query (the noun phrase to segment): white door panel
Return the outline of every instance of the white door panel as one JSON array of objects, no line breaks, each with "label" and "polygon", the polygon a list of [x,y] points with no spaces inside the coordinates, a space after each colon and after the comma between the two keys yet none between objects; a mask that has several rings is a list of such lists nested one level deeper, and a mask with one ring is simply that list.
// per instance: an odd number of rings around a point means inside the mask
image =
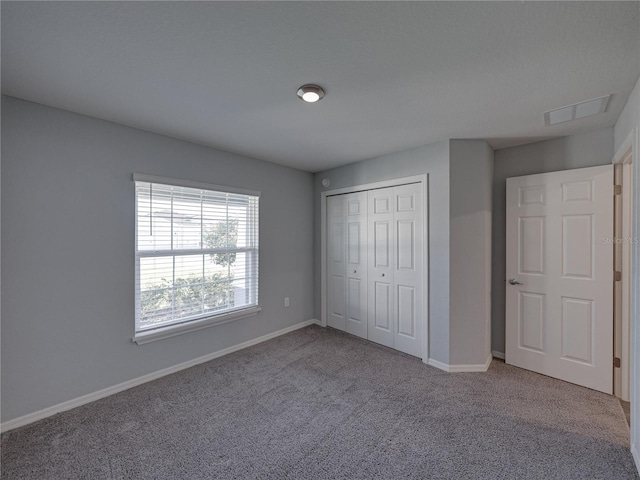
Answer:
[{"label": "white door panel", "polygon": [[506,362],[524,368],[608,393],[612,392],[613,366],[613,245],[604,239],[613,235],[613,166],[603,166],[507,179],[507,267],[506,276],[521,284],[506,284]]},{"label": "white door panel", "polygon": [[368,339],[415,356],[422,356],[422,329],[424,310],[424,300],[421,294],[423,286],[422,278],[423,230],[422,190],[420,184],[412,184],[369,191],[369,254],[372,259],[369,271],[369,326]]},{"label": "white door panel", "polygon": [[394,200],[392,204],[395,208],[394,220],[396,233],[394,282],[396,286],[397,318],[396,330],[394,338],[394,348],[415,356],[421,356],[423,331],[424,301],[422,294],[423,288],[422,272],[424,244],[423,231],[423,207],[422,190],[419,183],[394,187]]},{"label": "white door panel", "polygon": [[367,289],[366,285],[367,279],[367,250],[366,246],[367,234],[367,192],[359,192],[345,195],[345,199],[347,207],[346,223],[347,233],[347,243],[346,247],[347,255],[346,273],[347,283],[347,302],[346,331],[354,335],[367,338]]},{"label": "white door panel", "polygon": [[396,321],[394,280],[393,276],[394,270],[392,264],[394,256],[393,213],[392,207],[393,199],[393,187],[368,191],[368,202],[369,210],[368,214],[369,236],[369,255],[372,260],[369,270],[368,287],[370,292],[368,305],[369,319],[368,339],[388,347],[394,347],[394,334]]},{"label": "white door panel", "polygon": [[373,304],[372,316],[370,318],[371,338],[377,330],[382,330],[384,335],[388,335],[391,339],[392,331],[392,305],[391,300],[392,286],[387,282],[373,280],[373,298],[371,303]]},{"label": "white door panel", "polygon": [[328,304],[327,313],[327,324],[331,327],[341,330],[346,330],[346,318],[345,281],[346,267],[344,259],[345,255],[344,249],[345,241],[345,198],[340,196],[327,197],[327,221],[328,225],[327,264],[327,276],[328,280],[327,297]]}]

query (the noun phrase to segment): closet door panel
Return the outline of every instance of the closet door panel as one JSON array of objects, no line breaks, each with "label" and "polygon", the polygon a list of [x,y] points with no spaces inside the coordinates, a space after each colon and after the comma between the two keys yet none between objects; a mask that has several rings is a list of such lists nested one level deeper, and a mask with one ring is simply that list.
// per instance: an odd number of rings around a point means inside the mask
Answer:
[{"label": "closet door panel", "polygon": [[346,296],[347,301],[346,316],[346,331],[351,334],[366,338],[368,329],[367,320],[367,272],[368,268],[366,243],[367,239],[367,204],[368,196],[366,192],[359,192],[345,195],[346,213],[346,285],[347,289]]},{"label": "closet door panel", "polygon": [[345,276],[346,272],[345,251],[346,242],[345,227],[345,200],[343,196],[332,196],[327,198],[327,303],[327,322],[328,326],[344,331],[346,327],[346,280]]},{"label": "closet door panel", "polygon": [[397,285],[398,313],[398,335],[403,335],[412,339],[415,337],[416,322],[415,311],[415,288],[405,285]]},{"label": "closet door panel", "polygon": [[392,257],[392,253],[389,248],[391,243],[391,231],[392,225],[390,220],[373,221],[374,234],[373,239],[374,246],[373,253],[373,258],[374,268],[390,268],[390,261]]},{"label": "closet door panel", "polygon": [[389,347],[395,346],[393,341],[395,326],[395,296],[393,280],[394,239],[393,216],[393,187],[368,191],[369,255],[370,259],[368,284],[369,296],[368,308],[369,322],[368,339]]},{"label": "closet door panel", "polygon": [[371,292],[374,296],[373,301],[374,307],[373,312],[373,329],[383,330],[387,334],[392,334],[391,325],[392,312],[391,297],[391,285],[378,281],[374,281],[373,286],[374,290]]},{"label": "closet door panel", "polygon": [[423,293],[423,253],[424,249],[423,218],[423,207],[422,190],[420,184],[411,184],[394,188],[392,204],[395,208],[393,221],[394,225],[395,246],[393,258],[394,270],[395,314],[396,320],[394,334],[394,348],[415,356],[421,356],[422,352],[424,304]]}]

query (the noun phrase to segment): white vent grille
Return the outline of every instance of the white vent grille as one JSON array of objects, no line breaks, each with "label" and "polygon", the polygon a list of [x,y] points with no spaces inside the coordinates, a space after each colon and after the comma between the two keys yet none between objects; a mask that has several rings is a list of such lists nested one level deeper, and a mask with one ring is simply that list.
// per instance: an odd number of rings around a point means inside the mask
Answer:
[{"label": "white vent grille", "polygon": [[545,125],[549,126],[594,115],[600,114],[605,112],[611,95],[608,95],[598,98],[581,102],[545,112],[544,115]]}]

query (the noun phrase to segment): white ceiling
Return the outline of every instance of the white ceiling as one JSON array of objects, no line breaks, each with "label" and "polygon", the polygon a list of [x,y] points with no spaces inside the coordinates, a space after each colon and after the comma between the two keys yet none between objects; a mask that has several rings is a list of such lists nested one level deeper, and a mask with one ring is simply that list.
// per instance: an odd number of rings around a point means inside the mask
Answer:
[{"label": "white ceiling", "polygon": [[[497,148],[614,125],[640,73],[640,2],[192,2],[2,2],[2,91],[6,94],[313,172],[449,138],[486,138]],[[613,93],[606,114],[549,127],[544,126],[543,111]],[[326,97],[317,104],[305,104],[295,96],[298,86],[316,82],[326,89]]]}]

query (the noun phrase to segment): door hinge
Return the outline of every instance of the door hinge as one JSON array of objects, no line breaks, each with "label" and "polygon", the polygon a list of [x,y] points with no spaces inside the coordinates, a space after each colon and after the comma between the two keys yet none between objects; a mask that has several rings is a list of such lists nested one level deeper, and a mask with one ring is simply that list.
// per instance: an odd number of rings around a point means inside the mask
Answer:
[{"label": "door hinge", "polygon": [[614,185],[614,195],[621,195],[622,193],[622,185]]},{"label": "door hinge", "polygon": [[618,357],[614,357],[613,366],[616,368],[620,368],[621,366],[621,359]]},{"label": "door hinge", "polygon": [[621,281],[622,279],[622,272],[618,271],[615,271],[614,273],[614,277],[615,281]]}]

